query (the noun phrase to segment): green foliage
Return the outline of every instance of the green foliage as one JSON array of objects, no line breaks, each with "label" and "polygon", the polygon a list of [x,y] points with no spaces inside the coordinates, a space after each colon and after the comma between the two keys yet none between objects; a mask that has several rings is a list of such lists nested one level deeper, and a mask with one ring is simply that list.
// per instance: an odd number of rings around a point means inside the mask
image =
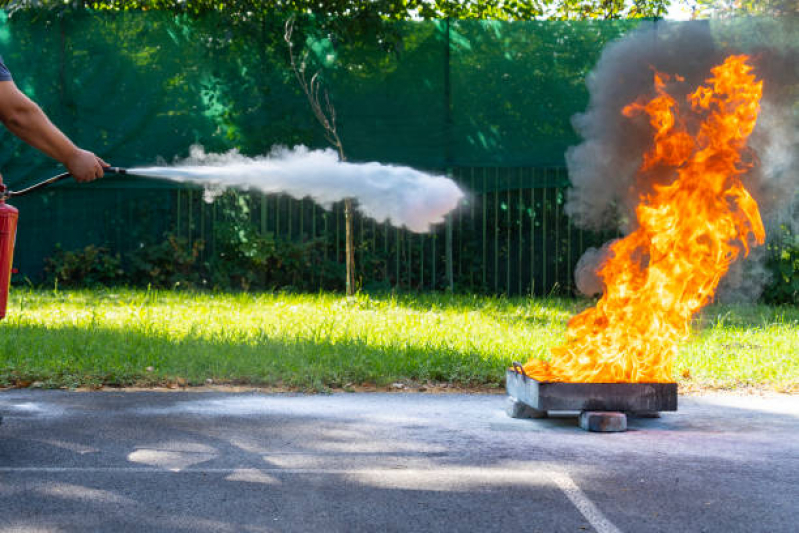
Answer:
[{"label": "green foliage", "polygon": [[700,17],[727,18],[745,16],[788,16],[797,14],[797,4],[795,0],[681,0],[684,4],[691,8],[695,16]]},{"label": "green foliage", "polygon": [[233,290],[299,290],[303,291],[338,290],[343,288],[343,266],[334,260],[332,252],[328,260],[328,244],[324,238],[305,238],[298,241],[276,238],[272,232],[260,232],[250,219],[251,196],[230,191],[215,200],[219,219],[214,226],[211,250],[206,239],[188,239],[168,230],[158,241],[146,236],[134,239],[139,244],[132,250],[123,254],[112,254],[107,248],[91,246],[67,252],[58,247],[53,255],[46,259],[46,283],[70,287],[121,286],[164,288]]},{"label": "green foliage", "polygon": [[262,235],[253,229],[231,234],[232,226],[222,224],[218,228],[219,255],[214,259],[212,280],[214,286],[219,288],[249,290],[288,290],[313,291],[321,288],[340,289],[343,285],[343,266],[322,259],[323,240],[319,239],[303,242],[293,242],[275,239],[272,233]]},{"label": "green foliage", "polygon": [[772,274],[771,284],[766,288],[763,297],[766,302],[773,304],[799,304],[799,237],[790,233],[787,228],[783,227],[783,234],[781,239],[775,239],[769,246],[770,255],[767,264]]},{"label": "green foliage", "polygon": [[200,266],[198,259],[204,247],[204,241],[196,241],[189,243],[187,239],[178,237],[173,234],[167,234],[162,242],[146,245],[142,244],[139,248],[128,255],[127,280],[131,285],[140,286],[151,286],[161,288],[200,288],[207,285],[207,281]]},{"label": "green foliage", "polygon": [[66,287],[83,287],[106,286],[124,282],[125,273],[121,267],[121,260],[119,254],[113,254],[107,248],[90,245],[80,250],[66,251],[58,247],[53,256],[47,259],[45,269],[48,283]]},{"label": "green foliage", "polygon": [[[558,20],[611,19],[649,17],[662,17],[667,11],[672,0],[509,0],[495,2],[484,0],[369,0],[327,0],[323,3],[316,0],[236,0],[221,2],[217,0],[10,0],[7,5],[14,10],[25,9],[33,7],[55,10],[86,8],[102,11],[162,10],[193,15],[199,15],[209,12],[223,12],[243,21],[268,13],[282,13],[291,12],[346,19],[357,22],[385,20],[423,20],[446,19],[515,20],[551,19]],[[751,4],[758,4],[757,0],[747,0]]]},{"label": "green foliage", "polygon": [[209,261],[213,286],[218,288],[248,290],[272,290],[276,289],[313,291],[321,289],[341,289],[343,281],[343,265],[325,259],[325,241],[320,238],[292,241],[276,238],[272,232],[260,232],[250,220],[249,196],[229,191],[216,200],[220,216],[214,227],[214,240],[216,248]]}]

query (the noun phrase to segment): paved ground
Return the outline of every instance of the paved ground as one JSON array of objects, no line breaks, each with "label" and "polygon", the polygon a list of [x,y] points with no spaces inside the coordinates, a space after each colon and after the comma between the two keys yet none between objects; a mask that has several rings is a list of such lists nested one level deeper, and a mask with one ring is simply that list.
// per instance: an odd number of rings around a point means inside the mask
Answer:
[{"label": "paved ground", "polygon": [[0,391],[0,531],[400,531],[649,532],[799,532],[799,397],[682,397],[679,412],[656,419],[630,420],[631,431],[623,434],[591,434],[577,428],[575,419],[516,420],[505,417],[503,395],[350,394],[310,396],[206,393],[72,393],[53,391]]}]

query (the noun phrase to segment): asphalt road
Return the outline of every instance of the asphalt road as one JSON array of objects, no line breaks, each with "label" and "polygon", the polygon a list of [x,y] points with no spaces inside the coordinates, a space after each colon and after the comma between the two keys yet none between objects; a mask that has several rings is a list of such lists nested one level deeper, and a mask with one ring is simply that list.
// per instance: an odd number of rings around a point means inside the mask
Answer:
[{"label": "asphalt road", "polygon": [[632,419],[627,433],[597,434],[579,430],[575,419],[517,420],[505,416],[503,395],[347,394],[306,396],[256,394],[125,392],[72,393],[58,391],[14,390],[0,393],[0,531],[302,531],[325,532],[383,531],[644,532],[799,532],[799,397],[680,397],[680,411],[655,419]]}]

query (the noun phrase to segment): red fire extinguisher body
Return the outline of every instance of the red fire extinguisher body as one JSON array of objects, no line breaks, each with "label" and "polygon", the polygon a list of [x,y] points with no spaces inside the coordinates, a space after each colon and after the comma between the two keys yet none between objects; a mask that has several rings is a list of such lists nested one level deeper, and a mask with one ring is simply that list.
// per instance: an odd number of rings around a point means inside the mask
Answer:
[{"label": "red fire extinguisher body", "polygon": [[15,242],[18,217],[18,210],[12,206],[8,205],[0,198],[0,319],[5,317],[11,278],[13,257]]}]

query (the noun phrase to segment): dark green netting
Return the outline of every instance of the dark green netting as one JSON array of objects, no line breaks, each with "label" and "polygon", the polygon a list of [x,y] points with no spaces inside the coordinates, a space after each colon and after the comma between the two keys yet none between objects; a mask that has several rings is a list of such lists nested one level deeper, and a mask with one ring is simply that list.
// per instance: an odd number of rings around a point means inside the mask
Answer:
[{"label": "dark green netting", "polygon": [[[569,120],[587,105],[585,79],[606,43],[649,21],[537,22],[432,21],[387,23],[365,27],[346,21],[318,21],[298,19],[294,39],[298,50],[307,50],[312,71],[319,65],[337,111],[342,141],[351,161],[373,160],[451,172],[473,195],[452,220],[453,273],[457,286],[509,292],[548,292],[554,285],[570,286],[572,266],[586,246],[602,240],[571,228],[563,213],[564,151],[579,141]],[[136,13],[46,12],[27,11],[0,17],[0,51],[17,82],[75,142],[119,166],[147,165],[186,156],[191,144],[202,144],[209,153],[236,148],[249,155],[266,153],[275,145],[325,147],[323,135],[289,67],[287,48],[283,40],[285,16],[241,21],[219,15],[194,18],[159,12]],[[35,281],[57,244],[68,250],[95,243],[123,252],[170,231],[211,242],[216,211],[188,189],[157,181],[111,178],[87,186],[65,185],[12,202],[22,211],[15,266]],[[446,229],[422,238],[358,220],[358,235],[365,251],[382,254],[384,278],[396,286],[442,288],[446,269]],[[343,254],[340,212],[328,213],[286,198],[251,198],[253,224],[278,236],[293,239],[324,238],[333,257]],[[60,167],[0,128],[0,169],[11,188],[19,188],[62,171]]]},{"label": "dark green netting", "polygon": [[[0,21],[0,50],[20,87],[37,101],[69,136],[118,165],[147,164],[186,155],[189,145],[200,142],[210,152],[236,147],[249,154],[261,154],[277,144],[323,146],[325,141],[289,68],[283,36],[284,20],[272,19],[232,24],[222,16],[196,19],[161,13],[69,13],[57,16],[23,11]],[[473,21],[394,23],[377,28],[347,28],[351,33],[332,37],[306,20],[297,23],[297,48],[308,49],[312,63],[321,67],[338,114],[342,136],[349,158],[409,164],[417,167],[496,166],[533,167],[562,166],[564,149],[578,141],[568,119],[584,108],[587,100],[584,79],[605,43],[636,26],[637,22],[591,23],[522,22],[506,23]],[[4,132],[0,163],[11,186],[31,181],[58,170],[52,163]]]}]

